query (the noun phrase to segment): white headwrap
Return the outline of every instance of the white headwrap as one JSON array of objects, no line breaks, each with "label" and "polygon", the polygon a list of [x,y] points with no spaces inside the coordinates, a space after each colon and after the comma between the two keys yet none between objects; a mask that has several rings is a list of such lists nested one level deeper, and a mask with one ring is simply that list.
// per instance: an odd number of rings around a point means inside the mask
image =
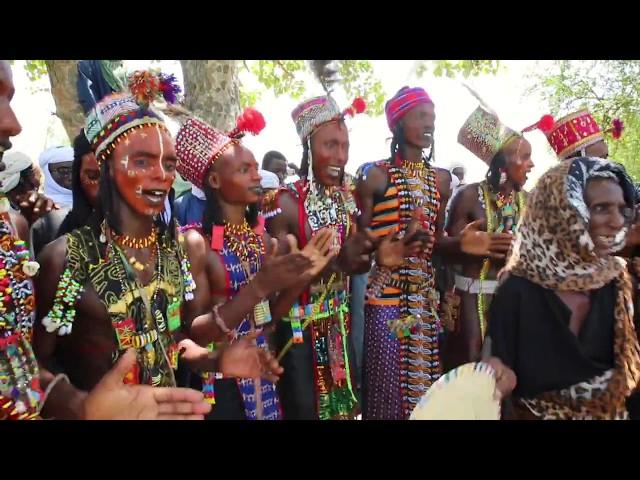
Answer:
[{"label": "white headwrap", "polygon": [[53,200],[58,205],[62,207],[68,206],[72,206],[72,191],[57,184],[52,177],[48,167],[51,164],[55,164],[65,162],[73,162],[74,158],[74,151],[72,147],[65,146],[63,147],[55,147],[45,150],[40,156],[39,163],[45,177],[44,188],[44,195]]},{"label": "white headwrap", "polygon": [[17,151],[8,151],[3,158],[3,162],[6,167],[4,171],[0,172],[0,192],[7,193],[14,189],[18,185],[20,178],[20,172],[26,169],[32,165],[32,160],[24,153]]},{"label": "white headwrap", "polygon": [[280,184],[279,179],[277,175],[269,171],[265,170],[259,170],[261,178],[261,187],[264,189],[275,189],[279,188]]}]

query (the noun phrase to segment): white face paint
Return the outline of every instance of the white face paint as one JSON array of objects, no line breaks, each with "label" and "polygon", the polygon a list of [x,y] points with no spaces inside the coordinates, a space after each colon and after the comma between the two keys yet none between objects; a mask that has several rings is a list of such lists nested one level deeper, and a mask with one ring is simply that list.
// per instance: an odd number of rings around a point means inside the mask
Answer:
[{"label": "white face paint", "polygon": [[161,131],[159,126],[156,126],[156,130],[158,135],[159,144],[160,148],[159,165],[162,172],[163,177],[162,178],[164,181],[166,178],[166,172],[164,168],[163,161],[163,156],[164,152],[163,145],[163,140]]},{"label": "white face paint", "polygon": [[121,160],[122,167],[123,166],[126,170],[128,167],[129,159],[128,155],[125,155]]}]

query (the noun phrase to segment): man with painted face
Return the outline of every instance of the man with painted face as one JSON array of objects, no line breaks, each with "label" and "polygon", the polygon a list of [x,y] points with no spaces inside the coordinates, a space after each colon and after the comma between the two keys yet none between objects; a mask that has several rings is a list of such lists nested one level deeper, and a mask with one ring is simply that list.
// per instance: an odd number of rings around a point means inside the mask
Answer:
[{"label": "man with painted face", "polygon": [[632,292],[625,262],[615,255],[624,245],[626,231],[633,217],[635,189],[623,166],[596,158],[579,157],[565,161],[549,170],[540,178],[530,196],[515,237],[513,248],[491,306],[488,336],[492,354],[501,359],[517,375],[517,384],[507,409],[516,419],[594,419],[607,420],[628,418],[628,397],[635,389],[640,378],[640,348],[633,324]]},{"label": "man with painted face", "polygon": [[354,366],[350,338],[349,274],[367,272],[370,264],[369,254],[374,249],[371,240],[364,232],[356,233],[357,208],[353,194],[353,179],[343,171],[348,160],[349,138],[344,116],[364,111],[364,101],[358,99],[342,113],[333,98],[329,95],[306,100],[297,106],[291,114],[303,147],[303,155],[300,180],[279,190],[275,196],[265,199],[264,213],[268,220],[267,229],[271,235],[279,238],[292,233],[304,247],[326,228],[336,230],[335,247],[340,249],[339,257],[307,288],[303,284],[295,292],[299,297],[289,313],[276,327],[277,342],[285,371],[278,386],[285,419],[351,419],[357,414],[358,404],[355,394]]},{"label": "man with painted face", "polygon": [[44,246],[61,236],[85,225],[97,204],[100,171],[97,161],[89,143],[83,131],[74,140],[74,158],[72,166],[72,207],[63,208],[53,211],[36,221],[31,228],[31,243],[34,255],[38,255]]},{"label": "man with painted face", "polygon": [[[268,353],[241,341],[220,354],[211,355],[182,334],[181,310],[183,303],[192,301],[197,292],[181,237],[172,217],[167,224],[162,215],[167,196],[171,197],[177,159],[172,140],[162,120],[149,104],[161,92],[170,89],[165,76],[157,77],[148,72],[135,72],[130,82],[133,95],[118,94],[102,99],[86,120],[85,132],[101,168],[98,207],[86,226],[79,228],[48,245],[41,253],[42,273],[38,278],[38,318],[34,338],[35,353],[45,365],[64,371],[79,388],[91,389],[127,349],[134,348],[137,353],[136,361],[125,379],[126,383],[151,385],[155,387],[176,386],[175,373],[179,358],[201,369],[200,360],[211,370],[223,369],[225,359],[235,359],[236,373],[242,376],[260,376],[260,368],[275,368]],[[234,370],[226,363],[227,374]]]},{"label": "man with painted face", "polygon": [[[64,375],[53,375],[47,368],[41,368],[32,351],[30,341],[35,311],[32,278],[38,267],[31,261],[23,240],[27,233],[26,222],[20,215],[8,212],[6,199],[0,199],[1,210],[0,215],[0,260],[5,270],[2,280],[2,295],[0,331],[0,369],[3,373],[3,381],[0,385],[0,419],[23,419],[37,417],[41,414],[58,418],[93,419],[163,419],[201,418],[210,408],[204,401],[201,393],[188,389],[166,388],[153,388],[146,386],[125,386],[122,380],[135,361],[135,355],[131,350],[110,370],[90,393],[79,390],[72,385]],[[10,105],[14,90],[9,62],[0,61],[0,172],[6,168],[2,160],[5,152],[11,147],[10,137],[20,134],[21,128]]]},{"label": "man with painted face", "polygon": [[[531,145],[521,134],[504,125],[490,108],[482,103],[468,118],[459,131],[458,142],[486,163],[489,168],[484,181],[463,186],[452,201],[446,231],[453,236],[458,235],[469,222],[475,222],[491,235],[490,240],[489,255],[472,255],[460,256],[455,266],[455,290],[448,295],[445,306],[447,325],[449,331],[445,351],[445,370],[478,359],[488,323],[488,309],[497,285],[497,273],[502,268],[525,202],[525,194],[522,189],[534,164],[531,158]],[[524,130],[547,128],[554,122],[549,116],[544,116],[538,123]]]},{"label": "man with painted face", "polygon": [[[280,257],[268,235],[264,233],[264,220],[258,214],[258,204],[262,195],[258,166],[251,151],[241,144],[240,137],[247,131],[257,135],[264,125],[263,116],[253,109],[247,109],[240,117],[233,132],[225,133],[196,118],[191,118],[181,127],[176,140],[176,150],[180,160],[178,168],[181,175],[206,193],[205,212],[201,223],[187,228],[186,246],[193,263],[193,275],[199,287],[210,293],[212,297],[191,302],[185,310],[192,338],[200,344],[213,347],[227,336],[233,341],[270,324],[272,315],[280,316],[287,312],[294,300],[286,291],[312,278],[330,260],[331,232],[327,231],[298,253],[294,238],[289,238],[292,252]],[[254,379],[216,379],[210,372],[202,372],[200,383],[207,399],[215,392],[215,404],[211,419],[257,419],[276,420],[280,418],[280,406],[273,382]],[[267,347],[266,331],[255,339],[260,347]]]}]

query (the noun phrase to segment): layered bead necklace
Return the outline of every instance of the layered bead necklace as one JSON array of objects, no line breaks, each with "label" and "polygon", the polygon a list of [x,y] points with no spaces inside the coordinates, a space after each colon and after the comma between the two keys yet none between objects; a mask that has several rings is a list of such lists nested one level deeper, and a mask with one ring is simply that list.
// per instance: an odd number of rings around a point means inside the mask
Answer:
[{"label": "layered bead necklace", "polygon": [[26,243],[15,236],[8,212],[9,203],[6,197],[0,197],[0,418],[21,419],[32,419],[37,417],[44,396],[39,383],[39,372],[37,362],[30,345],[35,313],[35,301],[32,281],[29,279],[38,271],[38,264],[32,261]]},{"label": "layered bead necklace", "polygon": [[[153,248],[152,252],[158,251],[154,247],[158,245],[157,228],[154,224],[151,230],[151,233],[145,237],[141,238],[132,237],[128,235],[120,235],[111,230],[111,238],[122,247],[137,249]],[[144,264],[138,261],[134,255],[131,255],[128,259],[129,263],[138,271],[142,271],[146,268]],[[153,252],[147,263],[147,265],[153,265],[154,253]]]},{"label": "layered bead necklace", "polygon": [[[521,191],[516,194],[512,189],[507,198],[501,191],[494,195],[490,190],[486,181],[479,183],[479,201],[485,212],[487,224],[487,232],[492,233],[515,233],[518,219],[524,208],[524,193]],[[487,330],[485,294],[481,290],[477,295],[477,312],[480,325],[481,337],[483,341]],[[481,283],[486,280],[489,272],[491,263],[489,258],[484,258],[479,279]],[[498,210],[493,209],[494,200]]]}]

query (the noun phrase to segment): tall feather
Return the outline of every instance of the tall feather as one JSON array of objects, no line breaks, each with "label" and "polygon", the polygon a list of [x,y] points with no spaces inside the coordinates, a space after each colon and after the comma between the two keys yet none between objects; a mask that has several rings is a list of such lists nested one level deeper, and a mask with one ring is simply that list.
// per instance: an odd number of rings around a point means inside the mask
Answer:
[{"label": "tall feather", "polygon": [[479,102],[484,109],[490,113],[494,113],[495,115],[495,111],[481,98],[479,94],[468,85],[467,84],[463,82],[462,84]]},{"label": "tall feather", "polygon": [[310,60],[309,65],[312,72],[316,78],[320,83],[327,94],[328,94],[332,91],[333,87],[339,80],[337,74],[337,70],[333,64],[333,60]]}]

